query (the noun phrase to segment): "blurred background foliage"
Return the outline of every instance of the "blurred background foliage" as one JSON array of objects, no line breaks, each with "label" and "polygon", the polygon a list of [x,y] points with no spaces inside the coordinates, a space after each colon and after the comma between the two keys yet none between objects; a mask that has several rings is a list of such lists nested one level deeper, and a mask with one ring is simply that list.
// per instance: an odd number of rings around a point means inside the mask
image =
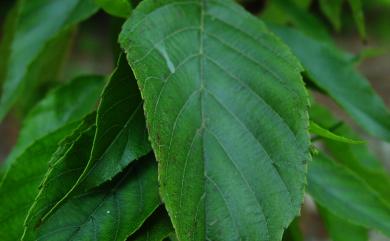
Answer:
[{"label": "blurred background foliage", "polygon": [[[376,91],[383,99],[387,107],[390,107],[390,0],[362,0],[363,6],[365,28],[356,20],[363,16],[353,11],[353,1],[331,0],[238,0],[249,11],[267,22],[295,26],[314,38],[334,40],[337,46],[354,54],[359,69],[370,82]],[[111,73],[120,50],[117,41],[117,36],[125,19],[111,16],[100,9],[96,14],[82,23],[62,34],[70,36],[67,41],[58,43],[65,53],[59,53],[58,66],[59,70],[55,78],[38,82],[33,95],[27,96],[24,101],[18,102],[11,112],[0,125],[0,160],[4,160],[16,141],[22,119],[35,103],[40,100],[49,89],[82,74],[94,74],[107,75]],[[307,196],[302,213],[302,218],[289,229],[286,240],[302,240],[301,234],[293,229],[300,228],[303,232],[306,240],[328,240],[329,236],[325,230],[328,220],[335,217],[323,214],[325,222],[319,218],[319,213],[311,199]],[[314,98],[320,103],[329,107],[337,117],[351,125],[355,131],[367,139],[370,148],[378,159],[390,170],[390,144],[371,137],[351,120],[332,99],[318,91],[314,93]],[[0,5],[0,41],[7,41],[6,33],[8,24],[4,24],[12,18],[13,10],[16,0],[1,0]],[[376,232],[371,232],[369,240],[390,240]],[[139,0],[131,2],[135,6]],[[3,64],[0,63],[0,73]]]}]

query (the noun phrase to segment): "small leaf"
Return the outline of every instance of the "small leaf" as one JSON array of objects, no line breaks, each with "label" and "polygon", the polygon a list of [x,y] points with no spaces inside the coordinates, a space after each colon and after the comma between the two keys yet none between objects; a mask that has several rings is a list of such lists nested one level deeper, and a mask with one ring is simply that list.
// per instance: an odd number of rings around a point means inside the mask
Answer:
[{"label": "small leaf", "polygon": [[353,16],[357,26],[359,34],[360,34],[361,38],[366,39],[365,19],[364,16],[363,8],[363,4],[361,0],[348,0],[348,2],[351,8]]},{"label": "small leaf", "polygon": [[130,0],[96,0],[96,2],[103,10],[112,15],[119,17],[128,18],[132,10],[132,8]]},{"label": "small leaf", "polygon": [[303,197],[305,178],[306,162],[310,160],[307,111],[308,99],[300,76],[301,66],[285,45],[268,30],[261,21],[230,0],[163,0],[159,1],[143,0],[123,28],[120,38],[120,43],[127,53],[129,62],[135,74],[145,102],[144,107],[152,146],[159,161],[159,178],[162,197],[176,231],[179,240],[191,241],[208,239],[213,241],[248,240],[281,240],[284,230],[299,212]]},{"label": "small leaf", "polygon": [[307,36],[296,30],[289,28],[273,25],[271,27],[289,46],[304,66],[311,80],[323,90],[347,111],[361,127],[365,129],[371,134],[390,142],[390,112],[380,97],[375,92],[367,80],[358,73],[352,60],[350,55],[345,53],[328,43],[321,42]]},{"label": "small leaf", "polygon": [[0,240],[5,241],[12,241],[19,240],[23,232],[23,224],[28,210],[38,192],[38,187],[48,168],[48,164],[51,157],[58,147],[58,142],[62,139],[77,126],[76,122],[65,126],[56,131],[41,138],[28,147],[12,164],[3,178],[0,185]]},{"label": "small leaf", "polygon": [[69,83],[62,86],[52,91],[31,110],[23,122],[23,126],[20,132],[17,143],[5,161],[6,165],[12,163],[17,156],[21,153],[31,144],[36,140],[62,127],[68,123],[79,120],[94,109],[95,109],[98,98],[104,82],[102,77],[94,76],[86,76],[82,77],[76,78]]},{"label": "small leaf", "polygon": [[164,207],[160,206],[153,214],[151,217],[149,217],[139,230],[126,240],[129,241],[161,241],[168,237],[172,234],[174,234],[174,230],[171,223],[170,219]]},{"label": "small leaf", "polygon": [[317,204],[317,208],[319,208],[319,211],[326,228],[330,237],[331,237],[332,241],[368,241],[368,231],[367,229],[351,223],[345,220],[334,215],[326,209],[321,207]]},{"label": "small leaf", "polygon": [[[31,81],[28,76],[30,67],[42,53],[46,46],[51,40],[55,39],[57,35],[73,26],[93,14],[97,9],[94,0],[37,0],[33,1],[21,0],[18,3],[16,24],[14,28],[13,40],[9,47],[10,51],[6,56],[7,69],[4,77],[4,81],[0,81],[4,84],[0,101],[0,120],[2,120],[12,106],[26,91],[30,91],[30,89],[26,89],[26,85]],[[34,78],[39,78],[39,76],[34,76]],[[41,73],[46,74],[42,70]],[[42,67],[47,68],[47,66]]]},{"label": "small leaf", "polygon": [[157,172],[157,166],[153,155],[148,155],[135,163],[122,173],[111,181],[98,188],[86,193],[74,196],[65,203],[44,223],[38,229],[38,240],[43,241],[69,241],[73,240],[82,241],[88,241],[92,239],[101,241],[124,240],[138,229],[141,225],[153,212],[160,204],[158,191]]},{"label": "small leaf", "polygon": [[334,28],[338,31],[341,29],[341,14],[342,10],[343,0],[320,0],[319,2],[321,10],[328,19],[332,24]]},{"label": "small leaf", "polygon": [[340,164],[338,164],[321,153],[313,158],[315,159],[309,164],[308,179],[308,190],[310,194],[320,205],[329,210],[333,214],[354,224],[369,228],[378,229],[390,237],[390,206],[386,203],[360,178]]},{"label": "small leaf", "polygon": [[366,143],[363,141],[350,139],[343,136],[338,135],[322,127],[316,123],[312,121],[310,123],[310,129],[309,129],[312,134],[315,134],[322,137],[340,142],[343,142],[353,144],[359,144]]}]

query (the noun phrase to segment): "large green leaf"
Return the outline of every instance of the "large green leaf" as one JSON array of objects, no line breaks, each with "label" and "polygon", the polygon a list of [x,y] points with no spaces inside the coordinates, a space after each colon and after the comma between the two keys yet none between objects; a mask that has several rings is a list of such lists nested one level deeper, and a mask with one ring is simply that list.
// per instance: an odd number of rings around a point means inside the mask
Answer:
[{"label": "large green leaf", "polygon": [[174,230],[171,223],[170,219],[164,207],[160,206],[153,214],[153,215],[149,217],[139,230],[127,239],[127,241],[161,241],[168,237],[172,234],[174,234]]},{"label": "large green leaf", "polygon": [[320,155],[314,157],[314,160],[309,164],[308,179],[308,190],[311,196],[322,206],[337,216],[350,222],[364,227],[378,229],[390,237],[390,205],[386,203],[361,179],[355,174],[340,164],[338,164],[321,153]]},{"label": "large green leaf", "polygon": [[101,90],[104,82],[102,77],[92,76],[87,76],[74,79],[71,82],[56,89],[51,92],[31,110],[23,122],[23,126],[20,132],[17,143],[7,158],[6,163],[12,163],[17,156],[21,153],[31,144],[36,140],[56,130],[69,123],[80,119],[95,108]]},{"label": "large green leaf", "polygon": [[288,44],[304,66],[309,76],[315,83],[335,100],[364,128],[372,134],[385,140],[390,141],[390,112],[380,97],[374,91],[367,80],[358,73],[353,63],[351,56],[339,50],[331,44],[315,40],[296,30],[289,28],[273,25],[272,29]]},{"label": "large green leaf", "polygon": [[153,155],[148,155],[135,163],[122,173],[111,181],[98,188],[86,193],[72,197],[64,204],[38,228],[38,240],[42,241],[46,240],[67,241],[75,240],[80,241],[88,241],[92,239],[102,241],[109,241],[124,240],[130,235],[135,232],[160,204],[160,200],[158,192],[157,171],[157,166]]},{"label": "large green leaf", "polygon": [[96,114],[91,114],[85,118],[81,125],[70,135],[62,141],[55,155],[50,162],[49,169],[46,174],[40,187],[40,190],[36,197],[34,202],[31,206],[26,219],[24,232],[22,240],[36,240],[36,228],[44,222],[49,212],[56,204],[71,188],[81,174],[88,160],[91,149],[96,128],[95,127],[95,122]]},{"label": "large green leaf", "polygon": [[328,210],[317,205],[317,208],[319,208],[320,214],[323,221],[330,237],[332,241],[368,241],[368,230],[362,227],[351,223],[343,219],[336,216],[330,212]]},{"label": "large green leaf", "polygon": [[28,210],[38,192],[39,185],[48,168],[50,159],[58,146],[58,142],[72,130],[77,125],[73,123],[66,126],[56,131],[41,138],[27,148],[12,164],[3,178],[0,185],[0,240],[5,241],[12,241],[19,240],[23,232],[23,224]]},{"label": "large green leaf", "polygon": [[162,0],[158,1],[144,0],[133,13],[131,18],[125,25],[120,36],[121,45],[126,51],[145,101],[144,107],[152,146],[159,161],[159,173],[162,197],[172,220],[179,239],[188,241],[199,240],[281,240],[283,231],[299,212],[302,201],[305,181],[306,163],[310,158],[308,151],[309,144],[307,107],[308,101],[300,76],[301,66],[285,45],[269,32],[262,22],[245,11],[234,2],[223,0]]},{"label": "large green leaf", "polygon": [[142,107],[142,100],[134,77],[126,61],[125,57],[121,57],[118,63],[118,66],[112,75],[108,84],[105,88],[97,114],[97,129],[90,158],[82,174],[70,193],[77,189],[84,191],[97,186],[112,178],[126,167],[130,163],[151,151]]},{"label": "large green leaf", "polygon": [[[31,90],[26,88],[30,81],[34,81],[29,78],[29,73],[31,65],[33,65],[35,61],[39,61],[39,57],[44,50],[47,44],[63,31],[68,29],[92,14],[98,9],[93,0],[36,0],[32,1],[26,0],[21,0],[18,3],[16,24],[14,28],[13,40],[5,60],[7,64],[2,96],[0,102],[0,120],[6,115],[9,109],[22,94]],[[42,75],[47,73],[41,71]],[[40,66],[46,69],[47,66]],[[49,67],[46,71],[51,71]],[[34,76],[34,78],[39,78],[39,76]]]}]

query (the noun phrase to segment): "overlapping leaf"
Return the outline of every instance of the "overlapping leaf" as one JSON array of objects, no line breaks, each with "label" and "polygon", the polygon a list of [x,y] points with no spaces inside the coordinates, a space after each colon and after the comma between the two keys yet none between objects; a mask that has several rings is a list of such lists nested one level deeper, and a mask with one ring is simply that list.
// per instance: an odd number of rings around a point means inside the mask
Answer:
[{"label": "overlapping leaf", "polygon": [[179,240],[191,241],[196,240],[281,240],[283,231],[298,213],[303,197],[306,163],[310,158],[308,152],[309,141],[307,129],[308,125],[306,109],[308,102],[300,75],[301,67],[289,51],[259,20],[247,13],[231,1],[221,0],[167,0],[157,1],[145,0],[136,9],[124,27],[120,37],[121,46],[127,51],[129,61],[134,71],[145,102],[145,109],[152,146],[158,158],[161,193],[177,233]]},{"label": "overlapping leaf", "polygon": [[84,169],[89,157],[96,128],[95,123],[96,114],[92,114],[85,118],[85,119],[82,123],[72,134],[62,141],[57,151],[57,155],[53,157],[50,163],[49,169],[46,173],[42,183],[33,203],[29,211],[25,222],[25,226],[22,240],[36,240],[36,230],[47,218],[47,214],[55,207],[57,202],[70,190]]},{"label": "overlapping leaf", "polygon": [[78,125],[75,124],[69,124],[56,131],[43,137],[27,148],[12,164],[3,178],[0,187],[0,240],[7,241],[15,241],[22,237],[23,230],[23,224],[29,208],[32,204],[37,193],[39,185],[47,170],[49,165],[49,161],[56,150],[61,139],[62,139]]},{"label": "overlapping leaf", "polygon": [[156,210],[153,215],[148,218],[139,230],[127,239],[127,241],[160,241],[164,240],[170,236],[168,235],[174,234],[174,230],[171,223],[170,219],[164,207],[162,206]]},{"label": "overlapping leaf", "polygon": [[[45,73],[41,69],[31,68],[36,61],[41,61],[43,52],[48,44],[61,33],[94,13],[98,9],[93,0],[69,0],[65,1],[61,0],[38,0],[34,1],[20,0],[15,13],[16,21],[13,27],[12,42],[9,47],[9,51],[2,51],[6,54],[2,57],[7,65],[4,69],[6,73],[0,76],[4,76],[4,83],[3,90],[0,102],[0,120],[6,115],[9,109],[22,94],[31,90],[26,88],[30,83],[36,79],[44,78],[51,70],[48,66],[36,65],[42,68],[48,68]],[[39,72],[45,75],[37,76],[33,75],[35,79],[29,79],[30,71],[35,73]],[[66,48],[57,48],[53,50],[62,50]],[[62,62],[58,60],[50,63],[58,63]],[[11,42],[6,40],[6,44]]]},{"label": "overlapping leaf", "polygon": [[47,240],[66,241],[76,240],[81,241],[87,241],[93,239],[101,241],[115,241],[124,240],[138,229],[147,218],[160,205],[160,201],[158,193],[157,170],[157,166],[153,155],[148,155],[135,163],[114,179],[100,187],[89,192],[74,196],[63,205],[38,228],[38,240],[43,241]]},{"label": "overlapping leaf", "polygon": [[369,132],[374,135],[385,140],[390,141],[390,112],[380,97],[374,91],[367,80],[358,73],[351,59],[351,56],[339,50],[331,44],[315,40],[294,29],[273,25],[272,28],[289,46],[304,66],[309,76],[314,82],[317,85],[342,106],[356,121],[361,126]]},{"label": "overlapping leaf", "polygon": [[[326,148],[334,159],[340,162],[358,175],[374,190],[385,200],[390,204],[390,176],[388,171],[384,167],[379,160],[378,160],[371,154],[367,145],[365,144],[353,145],[345,143],[341,143],[337,141],[333,141],[328,139],[324,139],[323,142]],[[354,134],[352,130],[345,125],[340,125],[340,121],[333,117],[329,111],[323,107],[317,104],[313,104],[310,111],[310,117],[322,125],[328,128],[337,127],[333,132],[345,136],[356,138],[356,134]]]},{"label": "overlapping leaf", "polygon": [[363,141],[355,140],[339,135],[330,131],[316,123],[312,121],[310,123],[310,132],[319,136],[332,140],[336,141],[341,142],[352,144],[361,144],[365,143]]},{"label": "overlapping leaf", "polygon": [[6,163],[12,163],[15,158],[19,155],[30,145],[40,138],[60,128],[68,123],[79,120],[95,108],[101,90],[104,82],[102,77],[94,76],[86,76],[74,79],[70,83],[56,89],[51,92],[31,110],[23,122],[23,126],[20,132],[17,143],[10,154],[7,158]]},{"label": "overlapping leaf", "polygon": [[352,223],[368,228],[378,229],[390,237],[390,205],[383,201],[379,195],[375,192],[361,179],[355,174],[341,165],[336,163],[321,153],[320,155],[314,157],[314,160],[309,164],[308,179],[308,190],[311,196],[322,206],[337,216]]},{"label": "overlapping leaf", "polygon": [[118,173],[122,171],[128,164],[151,151],[142,107],[142,100],[134,77],[124,57],[120,59],[117,67],[103,93],[101,102],[97,114],[97,129],[89,161],[78,181],[75,187],[81,190],[87,190],[97,186],[112,178]]}]

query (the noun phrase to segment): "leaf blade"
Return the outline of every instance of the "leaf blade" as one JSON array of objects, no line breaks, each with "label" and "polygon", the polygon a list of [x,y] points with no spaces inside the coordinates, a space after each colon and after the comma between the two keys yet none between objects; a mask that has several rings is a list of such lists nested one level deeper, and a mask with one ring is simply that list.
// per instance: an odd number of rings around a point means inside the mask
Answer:
[{"label": "leaf blade", "polygon": [[[143,1],[137,8],[121,33],[120,42],[128,54],[128,60],[135,74],[145,102],[145,110],[152,146],[159,161],[161,192],[179,239],[184,240],[204,240],[206,235],[211,240],[235,240],[241,238],[253,240],[280,240],[284,229],[297,213],[302,199],[304,180],[304,161],[310,158],[306,153],[308,145],[307,133],[304,129],[307,100],[299,74],[301,67],[281,42],[268,32],[262,23],[245,12],[230,1],[166,1]],[[256,121],[266,130],[269,126],[263,123],[277,122],[279,127],[289,133],[286,142],[295,139],[290,150],[298,160],[293,161],[295,177],[291,177],[283,168],[285,164],[282,159],[277,160],[278,170],[271,165],[264,149],[274,154],[274,149],[259,141],[261,134],[253,129]],[[294,101],[289,102],[297,112],[289,112],[276,102],[271,102],[279,115],[292,115],[281,120],[264,101],[262,95],[272,98],[267,91],[261,92],[253,79],[244,73],[256,74],[256,70],[273,80],[274,86],[267,81],[260,82],[267,88],[282,92]],[[265,180],[257,180],[262,174],[254,173],[254,169],[270,170],[277,185],[267,189],[272,192],[279,188],[279,194],[268,196],[260,191],[260,186],[270,184]],[[235,99],[248,99],[248,109],[256,110],[255,104],[272,117],[259,118],[261,111],[252,114],[246,113]],[[288,73],[290,80],[288,84],[272,75],[273,70],[282,76]],[[287,215],[283,217],[272,208],[277,202]],[[248,65],[233,66],[232,61],[238,58]],[[286,69],[278,69],[277,61],[288,62]],[[276,200],[283,197],[292,202],[281,204]],[[265,62],[262,50],[273,57]],[[234,23],[227,16],[233,14],[238,16]],[[247,52],[248,48],[258,50],[257,55]],[[238,213],[237,209],[251,210],[251,213]],[[234,181],[227,185],[226,174]],[[234,152],[251,153],[240,157]],[[249,141],[249,148],[239,144]],[[272,42],[278,51],[267,45]],[[286,186],[278,172],[287,180]],[[270,127],[277,140],[276,130]],[[264,220],[263,206],[268,219]],[[218,205],[210,204],[212,198]],[[242,47],[237,39],[248,47]],[[225,193],[236,193],[231,197]],[[224,60],[219,56],[224,52]],[[290,133],[287,126],[294,129]],[[238,227],[235,222],[244,224]],[[207,209],[207,221],[204,213]],[[239,36],[236,40],[231,36]],[[254,156],[263,157],[258,160]]]}]

